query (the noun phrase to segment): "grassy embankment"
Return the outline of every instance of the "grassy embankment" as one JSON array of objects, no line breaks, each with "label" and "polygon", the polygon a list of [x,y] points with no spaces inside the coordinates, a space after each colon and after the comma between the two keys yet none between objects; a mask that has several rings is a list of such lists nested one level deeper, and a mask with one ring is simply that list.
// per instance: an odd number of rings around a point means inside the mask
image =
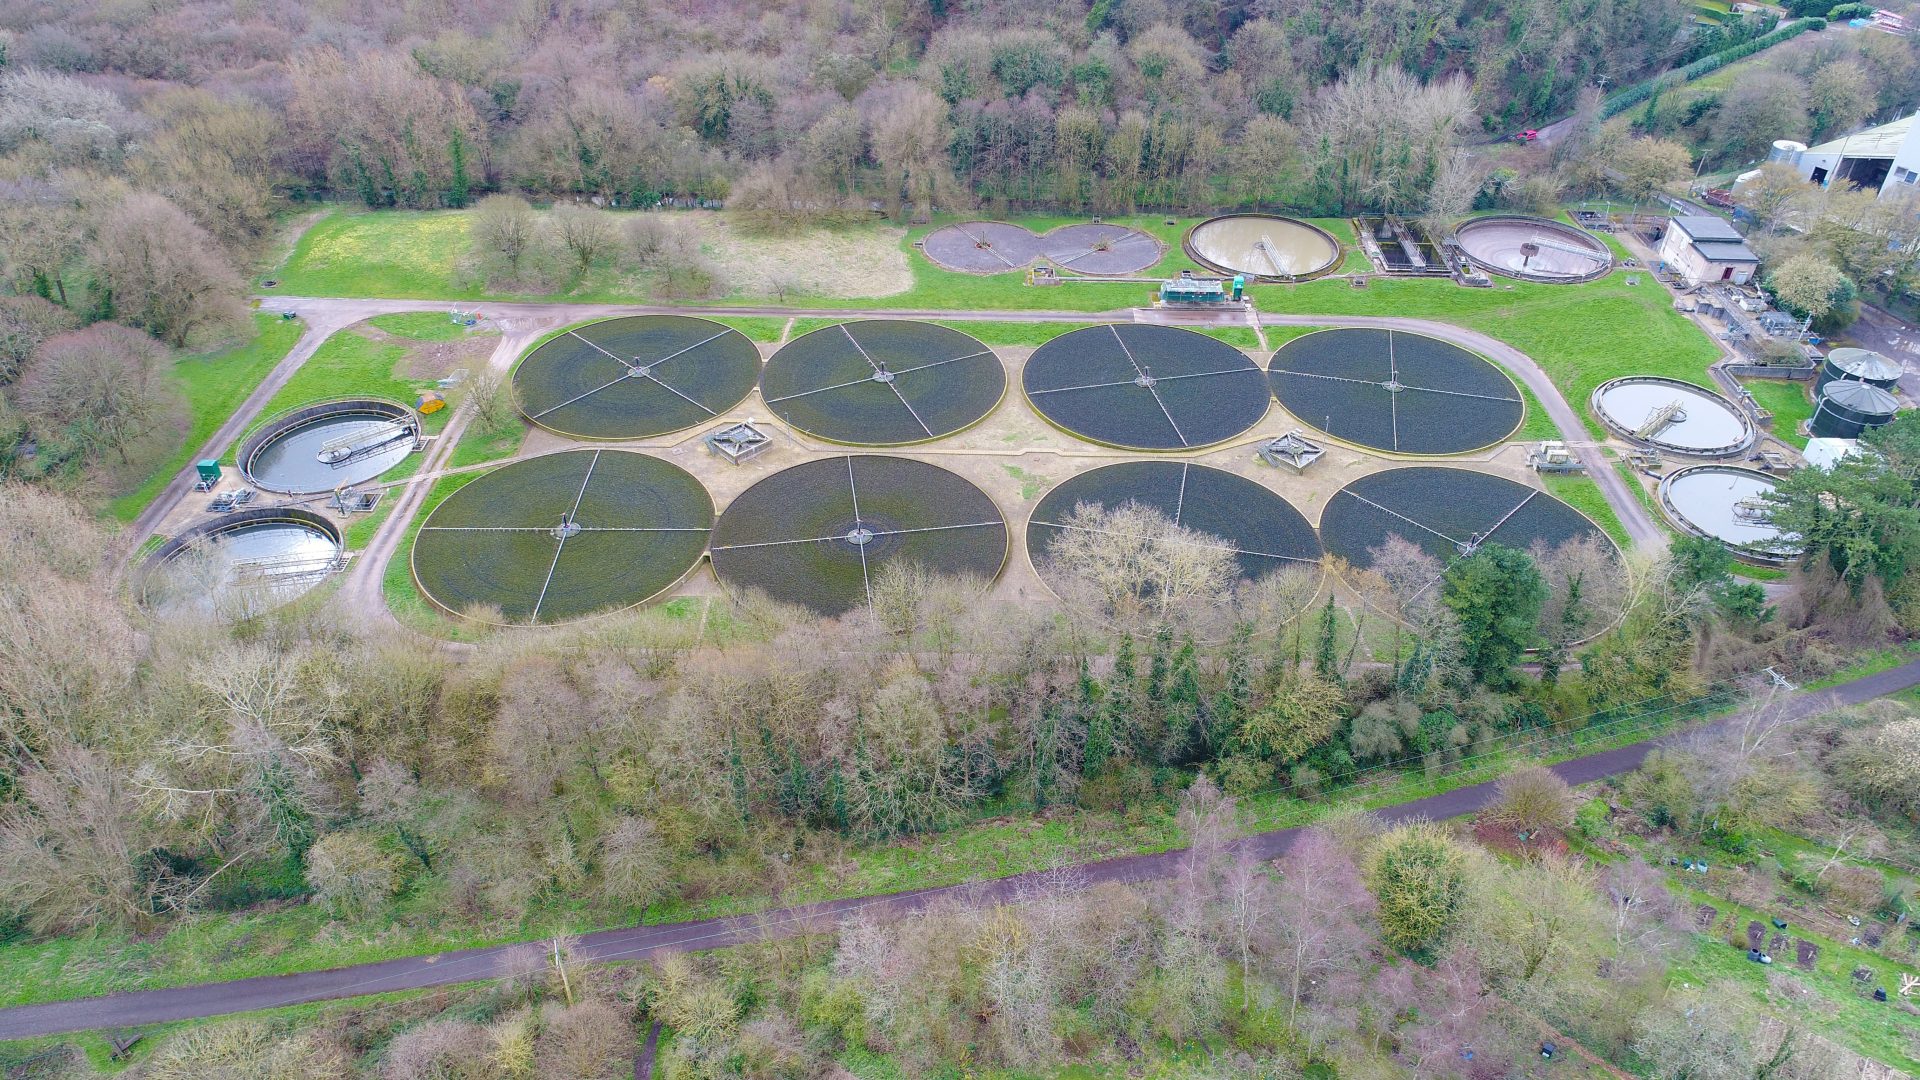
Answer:
[{"label": "grassy embankment", "polygon": [[303,322],[282,319],[277,315],[260,312],[254,314],[251,339],[215,351],[185,355],[176,360],[172,376],[186,403],[188,422],[179,450],[159,464],[151,476],[136,489],[113,500],[107,507],[111,517],[123,523],[132,521],[154,501],[168,482],[195,459],[201,447],[292,349],[305,329]]},{"label": "grassy embankment", "polygon": [[1760,406],[1773,414],[1772,434],[1804,452],[1809,439],[1800,433],[1800,424],[1813,416],[1814,408],[1809,392],[1809,384],[1783,380],[1752,379],[1741,381]]}]

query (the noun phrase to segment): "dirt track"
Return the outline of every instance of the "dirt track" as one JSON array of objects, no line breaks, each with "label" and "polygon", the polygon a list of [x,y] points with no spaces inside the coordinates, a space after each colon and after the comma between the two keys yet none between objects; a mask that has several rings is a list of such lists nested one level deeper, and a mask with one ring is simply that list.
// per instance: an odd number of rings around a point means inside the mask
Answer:
[{"label": "dirt track", "polygon": [[[125,1027],[243,1012],[360,995],[449,985],[497,977],[506,945],[501,945],[327,970],[119,994],[0,1010],[0,1039],[21,1039],[89,1029]],[[1040,872],[887,895],[845,899],[772,911],[756,915],[603,931],[583,937],[586,955],[598,962],[634,962],[667,952],[717,948],[766,938],[827,930],[851,915],[900,916],[934,904],[1016,901],[1053,872]],[[1920,659],[1813,694],[1796,694],[1785,703],[1784,712],[1797,718],[1839,705],[1854,704],[1920,685]],[[1184,852],[1175,851],[1094,861],[1072,868],[1076,884],[1125,883],[1171,877]],[[1376,811],[1388,823],[1418,818],[1445,819],[1473,813],[1493,800],[1495,786],[1490,781]],[[1634,769],[1660,741],[1655,739],[1575,759],[1553,767],[1569,784],[1582,784]],[[1284,855],[1300,831],[1289,828],[1256,834],[1237,842],[1263,860]]]}]

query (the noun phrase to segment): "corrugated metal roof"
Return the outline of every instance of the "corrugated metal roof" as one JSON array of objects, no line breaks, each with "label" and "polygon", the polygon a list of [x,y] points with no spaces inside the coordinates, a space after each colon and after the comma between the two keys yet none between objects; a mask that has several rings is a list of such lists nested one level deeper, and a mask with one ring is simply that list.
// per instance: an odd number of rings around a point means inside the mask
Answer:
[{"label": "corrugated metal roof", "polygon": [[1893,158],[1905,140],[1917,116],[1911,115],[1892,122],[1863,130],[1842,138],[1828,141],[1809,148],[1805,153],[1818,155],[1841,154],[1848,158]]}]

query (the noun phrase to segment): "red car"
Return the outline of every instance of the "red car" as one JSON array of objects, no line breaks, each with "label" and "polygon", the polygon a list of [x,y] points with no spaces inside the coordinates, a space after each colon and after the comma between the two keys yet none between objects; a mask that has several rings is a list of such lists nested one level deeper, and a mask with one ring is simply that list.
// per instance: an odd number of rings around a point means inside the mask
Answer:
[{"label": "red car", "polygon": [[1529,143],[1536,140],[1540,134],[1537,129],[1527,129],[1516,134],[1514,138],[1518,141],[1525,143]]}]

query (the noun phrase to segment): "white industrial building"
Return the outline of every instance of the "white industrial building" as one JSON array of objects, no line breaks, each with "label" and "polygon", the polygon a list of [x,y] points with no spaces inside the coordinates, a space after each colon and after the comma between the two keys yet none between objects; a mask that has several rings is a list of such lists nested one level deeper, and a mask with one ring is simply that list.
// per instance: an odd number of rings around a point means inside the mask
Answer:
[{"label": "white industrial building", "polygon": [[1774,159],[1792,159],[1802,177],[1826,188],[1841,184],[1880,192],[1920,191],[1920,125],[1915,124],[1916,116],[1910,116],[1803,149],[1792,143],[1775,143]]},{"label": "white industrial building", "polygon": [[1742,235],[1727,222],[1717,217],[1702,215],[1675,216],[1670,220],[1661,239],[1659,254],[1662,261],[1692,286],[1713,281],[1744,285],[1752,279],[1759,260],[1747,246]]}]

